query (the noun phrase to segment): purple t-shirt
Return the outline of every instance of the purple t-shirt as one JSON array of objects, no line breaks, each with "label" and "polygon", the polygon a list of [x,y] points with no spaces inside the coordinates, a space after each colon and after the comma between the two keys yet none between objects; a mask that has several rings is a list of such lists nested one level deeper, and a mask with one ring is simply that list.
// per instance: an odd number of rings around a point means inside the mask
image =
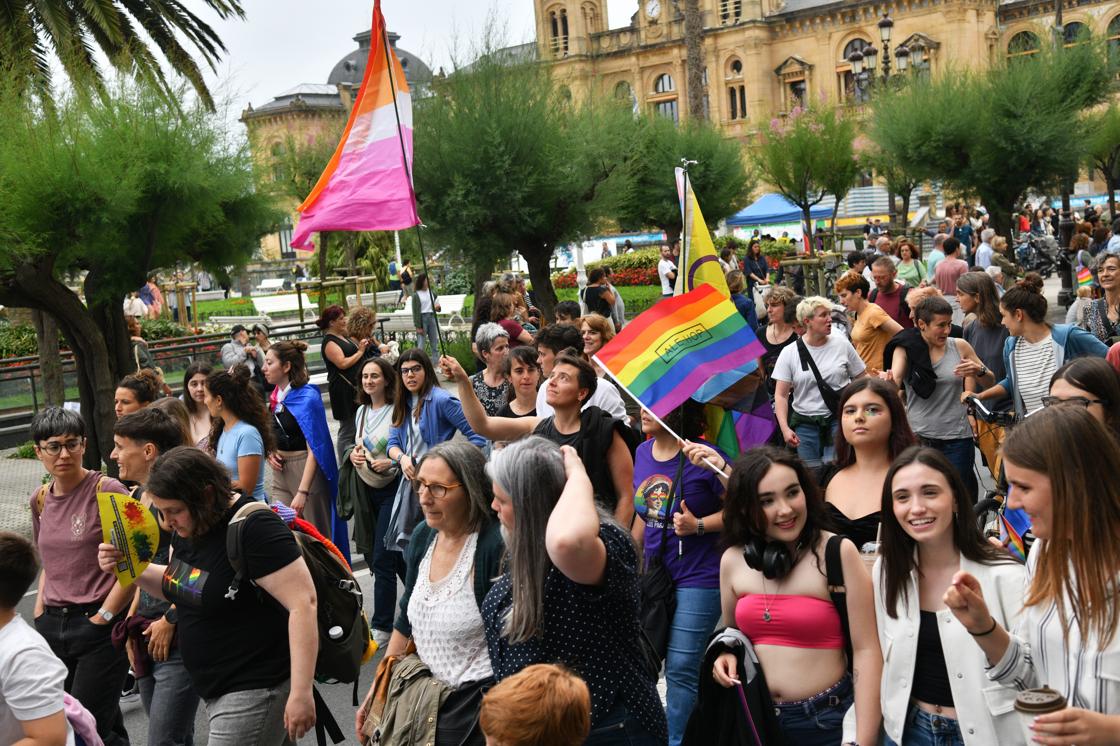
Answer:
[{"label": "purple t-shirt", "polygon": [[718,588],[720,556],[718,532],[679,537],[673,531],[671,513],[665,525],[669,496],[673,496],[672,512],[681,512],[680,504],[682,496],[691,514],[701,518],[722,510],[722,496],[725,490],[715,473],[705,467],[698,467],[686,460],[682,472],[680,493],[674,489],[673,482],[677,472],[678,460],[658,461],[652,455],[653,441],[648,439],[636,449],[634,471],[635,511],[645,520],[644,552],[647,559],[660,554],[663,526],[667,526],[664,562],[678,587],[701,588]]}]

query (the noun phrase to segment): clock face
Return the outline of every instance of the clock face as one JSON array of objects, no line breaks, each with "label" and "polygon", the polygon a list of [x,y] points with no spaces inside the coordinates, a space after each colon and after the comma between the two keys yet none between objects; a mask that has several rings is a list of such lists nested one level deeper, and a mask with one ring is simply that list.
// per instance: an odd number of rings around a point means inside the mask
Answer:
[{"label": "clock face", "polygon": [[652,19],[658,18],[661,8],[660,0],[647,0],[646,7],[647,16]]}]

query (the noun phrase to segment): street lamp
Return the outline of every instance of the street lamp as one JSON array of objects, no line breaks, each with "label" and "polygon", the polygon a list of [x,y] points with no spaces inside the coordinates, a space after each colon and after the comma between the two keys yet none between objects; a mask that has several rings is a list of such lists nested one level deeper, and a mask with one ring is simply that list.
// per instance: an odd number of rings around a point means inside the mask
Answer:
[{"label": "street lamp", "polygon": [[900,46],[895,52],[896,63],[899,73],[903,74],[907,72],[910,55],[910,50],[903,46]]},{"label": "street lamp", "polygon": [[883,57],[882,64],[884,81],[890,78],[890,41],[894,23],[885,11],[878,23],[879,32],[883,47]]}]

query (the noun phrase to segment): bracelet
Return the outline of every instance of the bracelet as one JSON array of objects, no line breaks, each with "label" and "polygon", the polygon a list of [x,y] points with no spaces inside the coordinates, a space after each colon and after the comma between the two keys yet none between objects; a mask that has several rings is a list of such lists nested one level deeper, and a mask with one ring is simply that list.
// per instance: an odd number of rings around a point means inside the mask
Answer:
[{"label": "bracelet", "polygon": [[307,489],[300,489],[295,493],[298,495],[300,494],[309,495],[309,490]]},{"label": "bracelet", "polygon": [[983,632],[979,633],[975,633],[969,630],[967,630],[971,636],[975,637],[979,637],[986,636],[990,634],[995,630],[998,625],[996,621],[993,616],[992,622],[992,626],[987,630]]},{"label": "bracelet", "polygon": [[705,532],[703,518],[697,518],[697,527],[696,536],[703,536]]}]

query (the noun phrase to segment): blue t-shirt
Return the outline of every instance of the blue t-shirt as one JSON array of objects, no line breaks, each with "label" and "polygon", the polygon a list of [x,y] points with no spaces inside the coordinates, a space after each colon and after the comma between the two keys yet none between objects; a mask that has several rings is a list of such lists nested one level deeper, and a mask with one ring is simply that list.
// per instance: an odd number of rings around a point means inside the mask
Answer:
[{"label": "blue t-shirt", "polygon": [[232,427],[223,431],[219,438],[216,453],[217,460],[227,468],[232,478],[236,480],[239,474],[238,465],[238,458],[244,456],[261,456],[259,475],[251,495],[253,499],[264,502],[266,498],[264,483],[265,469],[264,446],[262,436],[255,427],[243,421],[239,421]]},{"label": "blue t-shirt", "polygon": [[652,454],[653,440],[646,440],[636,449],[634,471],[634,495],[635,509],[645,522],[644,553],[647,559],[659,555],[664,525],[667,541],[664,554],[664,563],[677,586],[693,588],[719,588],[719,532],[707,532],[702,536],[694,535],[679,537],[674,533],[671,514],[666,521],[671,494],[673,502],[672,512],[683,512],[680,507],[681,497],[694,517],[702,518],[721,511],[724,488],[715,473],[708,468],[695,466],[686,459],[682,471],[682,488],[679,493],[674,488],[673,481],[677,473],[678,461],[676,457],[666,461],[658,461]]}]

